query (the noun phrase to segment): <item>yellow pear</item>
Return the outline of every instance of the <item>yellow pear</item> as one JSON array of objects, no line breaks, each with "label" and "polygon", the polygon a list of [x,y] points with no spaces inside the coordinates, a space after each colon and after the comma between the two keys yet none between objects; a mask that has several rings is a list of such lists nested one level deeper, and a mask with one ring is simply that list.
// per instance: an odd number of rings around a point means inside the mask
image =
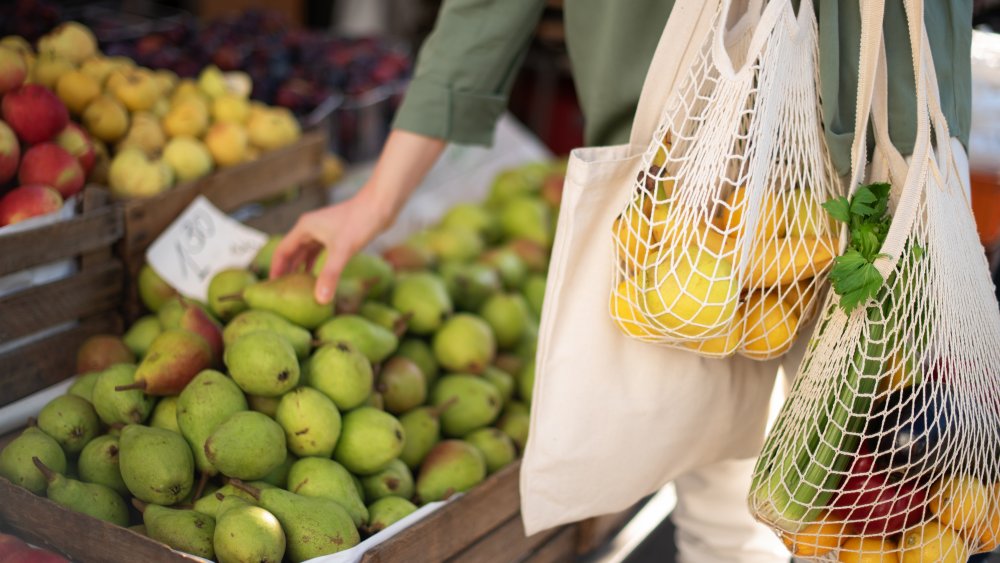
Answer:
[{"label": "yellow pear", "polygon": [[172,106],[187,98],[194,97],[206,102],[208,99],[199,89],[196,82],[189,78],[185,78],[179,80],[172,92],[170,101]]},{"label": "yellow pear", "polygon": [[248,137],[244,128],[236,123],[222,121],[216,123],[211,126],[205,136],[205,143],[216,164],[221,167],[232,166],[245,161],[248,147]]},{"label": "yellow pear", "polygon": [[101,88],[99,82],[90,75],[80,70],[73,70],[61,76],[57,83],[55,92],[73,114],[80,115],[89,104],[101,94]]},{"label": "yellow pear", "polygon": [[132,115],[131,124],[127,133],[118,146],[119,151],[129,146],[138,148],[151,157],[159,154],[163,149],[166,143],[166,138],[158,118],[150,112],[137,112]]},{"label": "yellow pear", "polygon": [[166,96],[171,94],[175,87],[179,79],[177,75],[173,71],[166,69],[160,69],[153,72],[161,96]]},{"label": "yellow pear", "polygon": [[116,63],[110,59],[102,56],[93,56],[83,61],[80,67],[80,71],[90,76],[103,88],[108,77],[116,67]]},{"label": "yellow pear", "polygon": [[226,93],[227,89],[224,75],[219,68],[214,65],[209,65],[202,70],[198,78],[198,86],[201,91],[210,98],[216,98]]},{"label": "yellow pear", "polygon": [[835,234],[835,226],[827,213],[822,207],[820,201],[811,190],[796,189],[789,192],[784,206],[786,211],[787,236],[815,236]]},{"label": "yellow pear", "polygon": [[174,137],[167,144],[163,151],[163,160],[173,168],[177,180],[183,182],[194,180],[206,175],[211,172],[213,165],[212,157],[205,145],[197,139],[190,137]]},{"label": "yellow pear", "polygon": [[102,141],[93,137],[91,140],[93,144],[95,157],[93,165],[88,175],[87,180],[100,185],[109,185],[109,181],[108,177],[110,165],[110,156],[106,144]]},{"label": "yellow pear", "polygon": [[215,98],[212,102],[212,117],[217,122],[230,122],[242,124],[247,122],[250,111],[249,101],[247,99],[235,94],[227,93]]},{"label": "yellow pear", "polygon": [[88,131],[96,138],[109,143],[113,143],[124,136],[129,127],[129,114],[123,105],[115,99],[107,95],[100,95],[85,108],[82,117],[82,121]]},{"label": "yellow pear", "polygon": [[61,24],[47,34],[41,37],[38,42],[38,50],[40,54],[52,54],[66,59],[74,64],[78,64],[84,60],[98,53],[97,41],[93,33],[85,26],[79,23],[70,21]]},{"label": "yellow pear", "polygon": [[715,256],[710,252],[693,245],[686,248],[667,249],[659,258],[656,265],[648,267],[645,272],[645,311],[675,337],[703,338],[717,335],[729,327],[737,308],[740,289],[729,261]]},{"label": "yellow pear", "polygon": [[114,86],[113,94],[121,101],[126,108],[133,112],[150,110],[157,100],[160,94],[160,87],[154,75],[149,70],[137,68],[125,72],[124,79]]},{"label": "yellow pear", "polygon": [[32,82],[42,85],[51,90],[55,91],[57,83],[62,76],[74,70],[76,66],[69,60],[50,53],[48,53],[37,57],[32,67],[31,72]]},{"label": "yellow pear", "polygon": [[742,306],[744,325],[743,345],[740,349],[741,354],[749,358],[761,360],[775,358],[786,352],[791,346],[799,326],[800,318],[792,306],[780,299],[775,291],[764,293],[755,291],[749,294]]},{"label": "yellow pear", "polygon": [[[784,203],[779,195],[769,191],[765,193],[760,204],[761,210],[755,235],[755,240],[762,238],[768,239],[785,236],[787,229]],[[728,232],[734,230],[740,234],[744,232],[744,216],[750,203],[746,198],[746,186],[740,186],[732,191],[726,200],[726,204],[722,209],[718,224],[721,229]]]},{"label": "yellow pear", "polygon": [[645,319],[641,309],[642,294],[634,279],[622,280],[611,295],[609,307],[611,316],[622,331],[627,335],[635,337],[652,336],[646,325],[649,323]]},{"label": "yellow pear", "polygon": [[183,136],[200,137],[208,127],[209,116],[207,107],[203,101],[194,97],[188,97],[173,105],[162,119],[162,124],[165,132],[171,137]]},{"label": "yellow pear", "polygon": [[117,197],[134,198],[151,197],[171,188],[173,181],[173,172],[171,167],[162,161],[148,159],[144,153],[136,148],[126,148],[117,154],[111,163],[109,171],[109,182],[112,193]]},{"label": "yellow pear", "polygon": [[809,236],[797,237],[790,236],[781,238],[772,238],[760,241],[754,247],[749,268],[746,273],[745,288],[749,290],[788,285],[814,277],[825,269],[832,263],[838,248],[837,240],[831,236],[813,237]]},{"label": "yellow pear", "polygon": [[268,111],[250,116],[247,125],[248,136],[251,144],[262,150],[273,150],[294,143],[301,135],[300,126],[291,112],[286,108],[269,108]]},{"label": "yellow pear", "polygon": [[159,97],[153,106],[150,110],[150,113],[160,119],[166,115],[169,111],[171,106],[169,99],[163,97]]},{"label": "yellow pear", "polygon": [[744,320],[742,317],[742,308],[739,308],[728,330],[721,335],[701,341],[685,342],[684,346],[707,356],[718,357],[727,357],[737,352],[744,338]]},{"label": "yellow pear", "polygon": [[632,271],[636,271],[644,267],[649,249],[656,243],[656,239],[652,238],[650,222],[640,209],[632,205],[620,216],[616,219],[613,225],[613,231],[616,243],[617,252],[625,254],[627,267]]},{"label": "yellow pear", "polygon": [[34,52],[29,42],[23,37],[15,35],[9,35],[0,39],[0,45],[1,45],[14,50],[24,55],[34,55]]}]

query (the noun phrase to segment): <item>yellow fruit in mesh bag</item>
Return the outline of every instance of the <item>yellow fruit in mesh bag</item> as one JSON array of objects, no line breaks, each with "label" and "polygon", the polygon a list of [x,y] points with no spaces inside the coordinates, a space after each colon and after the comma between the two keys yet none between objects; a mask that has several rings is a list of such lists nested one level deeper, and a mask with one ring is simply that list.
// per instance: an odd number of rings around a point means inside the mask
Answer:
[{"label": "yellow fruit in mesh bag", "polygon": [[735,257],[735,236],[725,236],[713,225],[701,221],[693,228],[686,228],[683,224],[690,222],[690,218],[676,217],[668,217],[670,204],[658,204],[653,207],[651,218],[651,227],[654,239],[663,242],[665,247],[673,247],[693,245],[709,250],[717,257],[724,257],[732,262]]},{"label": "yellow fruit in mesh bag", "polygon": [[787,285],[812,278],[829,266],[834,259],[837,243],[833,237],[807,237],[794,237],[772,238],[761,241],[755,245],[746,276],[744,287],[751,290]]},{"label": "yellow fruit in mesh bag", "polygon": [[965,563],[969,555],[968,549],[961,535],[954,530],[933,520],[905,531],[899,544],[902,563]]},{"label": "yellow fruit in mesh bag", "polygon": [[838,555],[838,562],[843,563],[899,563],[899,558],[898,546],[891,540],[883,538],[866,537],[862,538],[854,537],[848,539],[841,545]]},{"label": "yellow fruit in mesh bag", "polygon": [[811,278],[788,286],[785,290],[783,301],[795,310],[797,314],[801,317],[809,307],[816,293],[817,286]]},{"label": "yellow fruit in mesh bag", "polygon": [[738,308],[733,320],[727,330],[719,336],[714,337],[701,341],[695,341],[682,343],[687,348],[702,354],[717,357],[726,357],[735,353],[739,348],[742,342],[744,335],[744,322],[741,314],[742,310]]},{"label": "yellow fruit in mesh bag", "polygon": [[988,517],[989,502],[992,497],[991,489],[975,478],[965,475],[947,475],[934,485],[930,491],[928,505],[931,511],[943,525],[949,526],[959,531],[968,531],[974,536]]},{"label": "yellow fruit in mesh bag", "polygon": [[627,266],[632,270],[640,269],[645,265],[649,247],[656,242],[651,237],[650,222],[636,206],[630,206],[624,213],[615,220],[613,227],[618,252],[624,252],[628,259]]},{"label": "yellow fruit in mesh bag", "polygon": [[[787,231],[785,206],[780,195],[767,191],[762,198],[760,215],[757,226],[755,238],[765,238],[784,237]],[[744,215],[748,215],[748,207],[749,203],[746,199],[746,186],[740,186],[732,191],[726,199],[726,204],[723,208],[719,220],[719,226],[726,231],[735,230],[741,233],[744,229]]]},{"label": "yellow fruit in mesh bag", "polygon": [[677,337],[699,338],[717,335],[727,328],[736,312],[740,288],[734,278],[731,263],[693,245],[685,248],[666,249],[656,265],[648,267],[645,272],[645,312]]},{"label": "yellow fruit in mesh bag", "polygon": [[744,338],[740,352],[747,357],[760,360],[774,358],[784,353],[791,347],[799,325],[799,316],[792,306],[778,297],[776,292],[761,293],[753,291],[742,305],[744,321]]},{"label": "yellow fruit in mesh bag", "polygon": [[824,512],[815,522],[808,525],[798,532],[793,534],[786,534],[782,536],[782,541],[792,554],[802,557],[820,557],[830,552],[839,546],[844,536],[844,524],[827,520],[827,516]]},{"label": "yellow fruit in mesh bag", "polygon": [[835,228],[828,213],[823,209],[819,200],[811,190],[795,189],[786,193],[784,205],[786,213],[787,236],[816,236],[835,233]]},{"label": "yellow fruit in mesh bag", "polygon": [[990,487],[991,495],[989,500],[988,513],[982,524],[978,536],[980,542],[976,549],[977,552],[988,552],[1000,547],[1000,484],[995,484]]},{"label": "yellow fruit in mesh bag", "polygon": [[611,294],[609,309],[613,319],[622,331],[628,336],[649,336],[649,330],[643,326],[646,322],[639,306],[641,297],[640,289],[630,280],[624,280],[618,284],[616,291]]}]

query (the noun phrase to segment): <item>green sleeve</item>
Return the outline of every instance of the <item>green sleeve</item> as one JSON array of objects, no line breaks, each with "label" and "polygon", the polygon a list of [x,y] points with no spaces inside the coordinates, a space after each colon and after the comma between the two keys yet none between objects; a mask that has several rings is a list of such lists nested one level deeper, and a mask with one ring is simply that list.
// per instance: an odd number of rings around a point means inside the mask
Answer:
[{"label": "green sleeve", "polygon": [[426,40],[419,53],[414,75],[392,127],[462,144],[490,145],[495,124],[507,105],[508,96],[544,6],[544,0],[444,0],[433,31]]},{"label": "green sleeve", "polygon": [[[838,172],[845,175],[850,173],[850,152],[854,131],[860,32],[860,18],[858,0],[817,0],[819,28],[822,107],[827,140]],[[958,138],[968,148],[971,113],[971,42],[972,0],[949,0],[925,2],[925,21],[937,75],[943,111],[948,122],[950,135]],[[905,155],[912,153],[916,126],[915,111],[915,88],[906,20],[902,0],[887,0],[884,27],[888,67],[888,99],[890,135],[894,145]]]}]

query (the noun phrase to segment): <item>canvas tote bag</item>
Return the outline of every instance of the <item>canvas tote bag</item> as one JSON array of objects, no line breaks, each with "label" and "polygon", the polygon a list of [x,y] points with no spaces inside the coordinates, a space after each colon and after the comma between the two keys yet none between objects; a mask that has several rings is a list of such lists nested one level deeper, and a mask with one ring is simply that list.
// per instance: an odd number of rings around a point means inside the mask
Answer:
[{"label": "canvas tote bag", "polygon": [[531,413],[531,426],[520,474],[522,517],[527,534],[589,517],[623,510],[686,471],[727,458],[747,458],[756,455],[761,445],[777,362],[758,362],[739,357],[723,360],[703,358],[690,352],[650,346],[621,333],[607,310],[614,256],[609,228],[631,195],[632,181],[642,166],[642,155],[660,119],[665,100],[675,86],[680,71],[696,55],[717,11],[718,0],[677,1],[664,30],[647,74],[628,145],[574,150],[570,158],[550,266],[539,335]]}]

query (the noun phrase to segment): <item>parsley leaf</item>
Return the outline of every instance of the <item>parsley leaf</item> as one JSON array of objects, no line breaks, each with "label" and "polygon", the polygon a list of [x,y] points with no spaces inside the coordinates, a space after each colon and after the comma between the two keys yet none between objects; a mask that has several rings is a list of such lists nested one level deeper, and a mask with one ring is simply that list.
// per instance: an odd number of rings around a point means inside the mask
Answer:
[{"label": "parsley leaf", "polygon": [[846,197],[841,196],[836,198],[831,199],[823,203],[822,206],[832,218],[838,221],[846,223],[850,222],[850,203]]}]

